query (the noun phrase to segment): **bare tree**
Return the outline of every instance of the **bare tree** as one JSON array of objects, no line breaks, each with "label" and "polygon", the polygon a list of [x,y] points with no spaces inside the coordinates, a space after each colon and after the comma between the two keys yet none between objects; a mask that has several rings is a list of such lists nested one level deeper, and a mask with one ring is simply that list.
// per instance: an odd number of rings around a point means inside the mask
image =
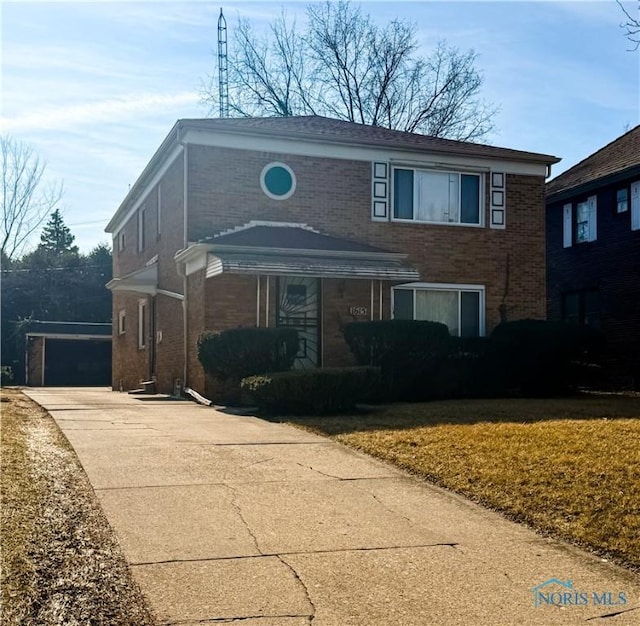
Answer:
[{"label": "bare tree", "polygon": [[633,50],[637,50],[640,46],[640,1],[638,2],[638,6],[636,7],[638,15],[634,18],[625,7],[620,0],[617,1],[625,16],[627,21],[620,26],[625,30],[626,37],[634,44]]},{"label": "bare tree", "polygon": [[3,259],[12,260],[23,252],[31,235],[37,230],[49,214],[57,208],[62,196],[62,184],[45,184],[43,177],[46,166],[33,151],[30,146],[7,135],[2,135],[0,139],[0,160],[2,195],[2,214],[0,218],[0,250]]},{"label": "bare tree", "polygon": [[[496,108],[480,99],[479,94],[484,79],[475,67],[477,56],[474,51],[462,52],[440,41],[429,56],[419,56],[415,24],[396,19],[383,27],[376,25],[368,14],[346,0],[309,5],[307,12],[307,29],[301,34],[297,31],[295,21],[289,21],[284,13],[273,22],[267,35],[257,38],[247,20],[239,20],[229,60],[229,109],[237,116],[284,116],[316,114],[362,123],[462,140],[480,140],[492,130]],[[216,81],[212,80],[202,94],[212,113],[218,100]]]}]

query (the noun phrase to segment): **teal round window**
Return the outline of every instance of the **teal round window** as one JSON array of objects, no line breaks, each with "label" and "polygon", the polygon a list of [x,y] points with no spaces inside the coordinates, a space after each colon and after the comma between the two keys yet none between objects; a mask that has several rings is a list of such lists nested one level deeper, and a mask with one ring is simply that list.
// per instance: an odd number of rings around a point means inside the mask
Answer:
[{"label": "teal round window", "polygon": [[264,167],[261,174],[261,186],[264,193],[272,199],[287,199],[295,192],[296,181],[294,173],[285,163],[273,162]]}]

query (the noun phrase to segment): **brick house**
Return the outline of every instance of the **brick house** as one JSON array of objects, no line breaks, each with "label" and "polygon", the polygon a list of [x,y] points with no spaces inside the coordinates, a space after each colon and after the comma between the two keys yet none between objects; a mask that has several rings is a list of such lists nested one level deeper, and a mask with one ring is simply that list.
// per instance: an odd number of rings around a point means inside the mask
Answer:
[{"label": "brick house", "polygon": [[546,186],[546,204],[548,317],[600,328],[606,337],[609,356],[619,373],[640,379],[640,234],[640,125],[631,130],[549,182]]},{"label": "brick house", "polygon": [[195,344],[202,331],[247,326],[292,325],[302,337],[297,367],[336,366],[353,362],[340,330],[343,324],[355,320],[402,318],[431,319],[446,323],[453,335],[485,335],[499,322],[501,310],[511,318],[545,318],[544,184],[556,157],[490,146],[447,140],[313,116],[286,118],[179,120],[152,158],[106,228],[114,240],[114,278],[108,285],[113,293],[113,388],[136,388],[142,379],[155,378],[159,391],[170,392],[178,381],[206,394],[209,387],[196,355]]}]

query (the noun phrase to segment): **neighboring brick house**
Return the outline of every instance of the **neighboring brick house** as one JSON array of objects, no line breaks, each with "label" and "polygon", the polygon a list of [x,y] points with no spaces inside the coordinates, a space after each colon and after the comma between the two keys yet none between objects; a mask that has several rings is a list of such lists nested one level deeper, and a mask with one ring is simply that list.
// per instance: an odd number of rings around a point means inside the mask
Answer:
[{"label": "neighboring brick house", "polygon": [[156,378],[159,391],[171,391],[180,382],[206,394],[209,388],[195,351],[200,332],[243,326],[289,325],[299,329],[302,343],[297,367],[334,366],[353,362],[340,328],[352,320],[403,318],[431,319],[445,322],[453,334],[485,335],[500,321],[500,310],[511,318],[545,318],[544,182],[556,157],[443,139],[314,117],[178,120],[105,229],[114,236],[113,320],[113,389],[137,388],[142,379]]},{"label": "neighboring brick house", "polygon": [[606,338],[611,365],[615,365],[618,373],[640,380],[640,234],[640,125],[631,130],[549,182],[546,187],[547,235],[547,267],[548,319],[560,319],[601,329]]}]

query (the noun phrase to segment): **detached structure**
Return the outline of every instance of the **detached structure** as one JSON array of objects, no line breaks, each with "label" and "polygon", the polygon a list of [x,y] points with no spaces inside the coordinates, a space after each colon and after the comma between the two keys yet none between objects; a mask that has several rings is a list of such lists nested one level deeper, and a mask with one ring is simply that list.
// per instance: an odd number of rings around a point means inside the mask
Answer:
[{"label": "detached structure", "polygon": [[114,278],[108,285],[114,296],[113,388],[137,388],[141,380],[155,379],[159,391],[168,392],[181,383],[207,394],[207,383],[196,354],[197,339],[204,330],[222,330],[234,327],[286,325],[299,330],[301,341],[296,367],[336,366],[353,362],[340,328],[353,320],[412,318],[445,322],[453,335],[479,336],[489,332],[500,320],[500,311],[511,318],[545,318],[544,182],[557,157],[442,139],[312,116],[308,117],[187,120],[178,121],[129,192],[106,229],[114,241]]},{"label": "detached structure", "polygon": [[640,125],[631,130],[549,182],[546,187],[547,223],[547,248],[548,314],[550,319],[559,319],[601,329],[607,340],[610,359],[620,374],[634,378],[637,385],[640,380]]},{"label": "detached structure", "polygon": [[111,341],[112,325],[108,323],[41,321],[29,321],[25,334],[25,381],[27,386],[108,386],[111,381],[111,358],[112,350]]}]

